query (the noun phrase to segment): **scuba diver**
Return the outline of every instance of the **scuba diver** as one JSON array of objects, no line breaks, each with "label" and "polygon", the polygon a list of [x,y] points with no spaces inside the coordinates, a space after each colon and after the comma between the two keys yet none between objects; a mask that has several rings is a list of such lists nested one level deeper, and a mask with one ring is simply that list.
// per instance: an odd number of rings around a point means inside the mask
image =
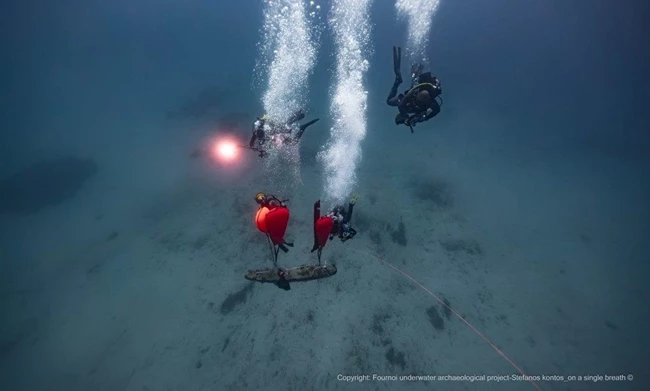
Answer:
[{"label": "scuba diver", "polygon": [[440,111],[440,107],[442,103],[442,97],[440,103],[436,100],[441,95],[441,87],[439,79],[431,74],[431,72],[423,72],[423,64],[414,64],[411,69],[411,85],[409,89],[398,95],[397,90],[399,86],[403,81],[401,73],[401,47],[393,47],[393,60],[394,64],[395,80],[387,98],[387,105],[399,108],[399,112],[395,118],[396,125],[404,124],[408,126],[413,134],[413,127],[419,122],[427,121],[437,115]]},{"label": "scuba diver", "polygon": [[266,142],[271,142],[277,145],[286,145],[298,143],[307,127],[319,121],[319,117],[301,125],[296,123],[305,117],[304,111],[300,110],[295,113],[284,123],[279,123],[265,115],[257,119],[253,124],[253,131],[247,148],[258,152],[259,157],[267,157],[268,153],[265,148]]},{"label": "scuba diver", "polygon": [[318,251],[318,260],[320,265],[322,251],[328,240],[333,240],[336,236],[343,242],[353,238],[357,232],[351,225],[351,219],[354,206],[358,198],[358,195],[354,195],[348,204],[347,210],[343,205],[336,205],[331,212],[323,216],[320,215],[320,199],[314,203],[314,245],[311,252]]}]

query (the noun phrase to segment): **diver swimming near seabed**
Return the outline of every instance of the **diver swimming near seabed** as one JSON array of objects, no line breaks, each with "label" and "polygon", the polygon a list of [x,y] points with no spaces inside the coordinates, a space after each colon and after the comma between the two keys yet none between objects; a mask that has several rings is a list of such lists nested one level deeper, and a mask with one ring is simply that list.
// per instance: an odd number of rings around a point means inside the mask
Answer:
[{"label": "diver swimming near seabed", "polygon": [[[437,115],[440,111],[440,107],[442,102],[441,93],[441,87],[439,79],[431,74],[431,72],[423,72],[423,64],[413,64],[411,68],[411,86],[401,94],[397,93],[398,87],[402,84],[403,80],[401,72],[401,47],[393,47],[393,60],[395,80],[387,98],[387,105],[397,107],[399,111],[395,118],[396,125],[404,124],[408,126],[413,134],[413,128],[417,123],[427,121]],[[440,97],[440,104],[436,99]]]},{"label": "diver swimming near seabed", "polygon": [[354,195],[348,204],[347,210],[343,205],[337,205],[327,215],[321,216],[320,206],[320,199],[314,203],[313,217],[314,231],[314,243],[311,252],[317,251],[318,260],[320,265],[322,251],[328,240],[333,240],[336,236],[343,242],[353,238],[357,232],[351,225],[351,220],[354,206],[359,196]]},{"label": "diver swimming near seabed", "polygon": [[257,118],[253,125],[252,134],[248,146],[242,147],[258,152],[258,157],[264,157],[268,156],[267,149],[277,146],[297,144],[308,127],[317,122],[319,118],[314,119],[304,124],[297,124],[298,121],[304,119],[305,115],[304,110],[299,110],[291,115],[289,119],[283,123],[278,122],[266,115]]}]

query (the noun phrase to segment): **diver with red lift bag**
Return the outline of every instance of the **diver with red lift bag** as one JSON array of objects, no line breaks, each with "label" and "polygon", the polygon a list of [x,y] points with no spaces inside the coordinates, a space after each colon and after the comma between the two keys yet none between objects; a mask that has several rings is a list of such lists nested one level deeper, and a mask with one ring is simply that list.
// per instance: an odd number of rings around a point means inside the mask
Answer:
[{"label": "diver with red lift bag", "polygon": [[333,240],[334,237],[337,237],[343,242],[353,238],[357,232],[351,225],[351,219],[354,206],[358,198],[355,194],[348,204],[347,211],[343,205],[338,205],[327,215],[321,216],[320,211],[320,199],[314,203],[314,244],[311,252],[317,251],[318,260],[320,266],[322,251],[328,240]]}]

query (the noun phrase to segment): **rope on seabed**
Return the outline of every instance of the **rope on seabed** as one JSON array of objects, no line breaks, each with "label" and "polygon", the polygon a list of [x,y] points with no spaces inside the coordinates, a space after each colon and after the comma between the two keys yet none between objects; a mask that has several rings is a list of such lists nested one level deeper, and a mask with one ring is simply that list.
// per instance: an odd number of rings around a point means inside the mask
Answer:
[{"label": "rope on seabed", "polygon": [[540,387],[516,364],[500,349],[489,339],[473,325],[457,312],[445,303],[445,302],[415,279],[390,263],[372,254],[357,250],[351,249],[352,251],[366,255],[390,267],[414,283],[426,292],[436,300],[444,307],[449,310],[479,336],[523,376],[529,381],[536,390],[541,391]]}]

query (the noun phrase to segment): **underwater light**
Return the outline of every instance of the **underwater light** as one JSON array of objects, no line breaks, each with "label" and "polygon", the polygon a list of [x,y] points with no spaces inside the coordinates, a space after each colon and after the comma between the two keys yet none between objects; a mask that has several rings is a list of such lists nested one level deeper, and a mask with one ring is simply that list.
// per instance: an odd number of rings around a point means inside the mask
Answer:
[{"label": "underwater light", "polygon": [[225,162],[231,162],[237,159],[239,155],[239,150],[238,146],[234,141],[230,140],[220,140],[216,142],[213,150],[216,158],[220,161]]}]

